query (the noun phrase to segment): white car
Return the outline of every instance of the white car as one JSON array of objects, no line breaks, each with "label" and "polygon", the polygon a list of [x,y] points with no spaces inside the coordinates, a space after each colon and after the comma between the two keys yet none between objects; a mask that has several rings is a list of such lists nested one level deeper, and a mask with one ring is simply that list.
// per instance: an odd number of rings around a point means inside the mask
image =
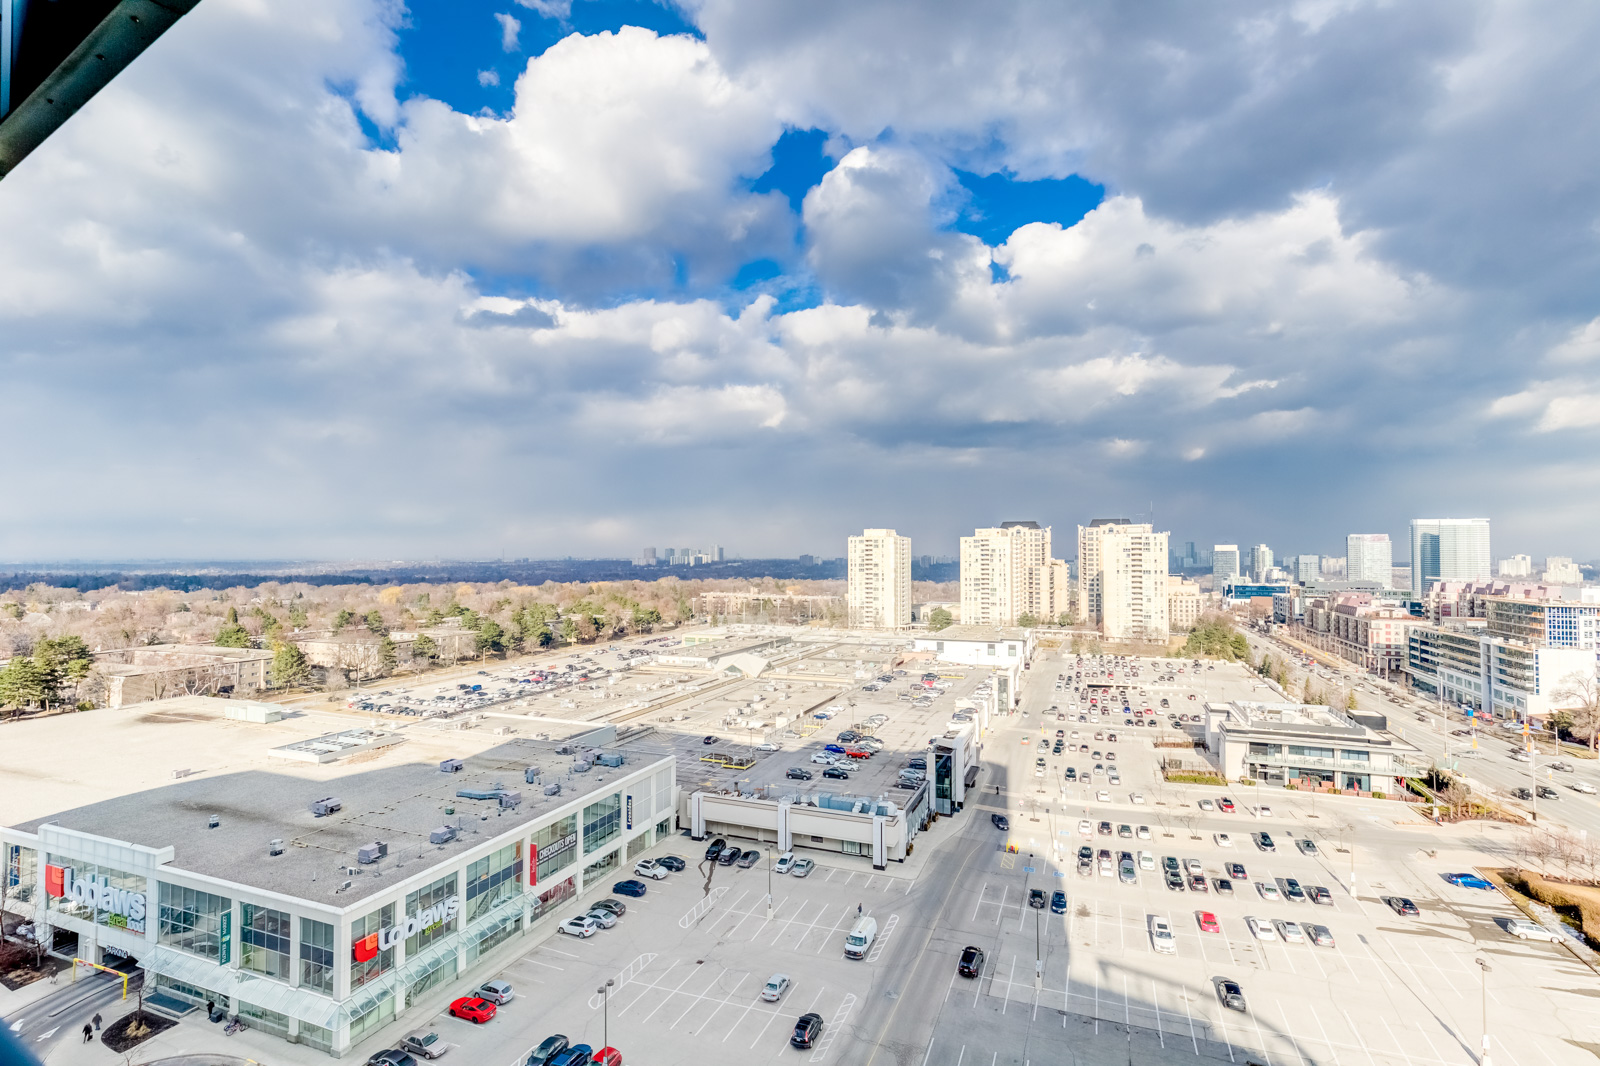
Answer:
[{"label": "white car", "polygon": [[1259,893],[1264,899],[1275,902],[1281,901],[1282,897],[1280,892],[1276,884],[1270,881],[1257,881],[1256,884]]},{"label": "white car", "polygon": [[1172,954],[1176,952],[1174,936],[1170,926],[1164,921],[1158,918],[1152,918],[1150,922],[1150,929],[1153,949],[1159,953]]},{"label": "white car", "polygon": [[1277,933],[1285,943],[1305,943],[1305,937],[1297,922],[1282,920],[1274,920],[1274,926]]},{"label": "white car", "polygon": [[1508,920],[1506,928],[1508,932],[1522,940],[1533,939],[1548,940],[1553,943],[1561,943],[1562,939],[1560,934],[1552,932],[1541,925],[1526,918],[1515,918]]},{"label": "white car", "polygon": [[771,976],[763,988],[761,995],[761,1000],[769,1002],[778,1002],[792,985],[792,979],[786,974],[779,973]]},{"label": "white car", "polygon": [[1108,791],[1104,790],[1099,790],[1097,793],[1097,801],[1102,803],[1110,801],[1110,795]]},{"label": "white car", "polygon": [[1140,825],[1136,827],[1136,835],[1138,839],[1145,840],[1152,840],[1152,834],[1149,826],[1145,825]]},{"label": "white car", "polygon": [[1085,837],[1092,837],[1094,834],[1094,827],[1092,821],[1087,819],[1082,819],[1078,824],[1078,832]]},{"label": "white car", "polygon": [[584,938],[591,937],[599,931],[600,926],[594,919],[585,915],[572,918],[558,926],[559,932]]},{"label": "white car", "polygon": [[1187,873],[1194,875],[1203,873],[1203,864],[1197,859],[1190,858],[1185,860],[1183,864]]},{"label": "white car", "polygon": [[778,874],[788,874],[796,862],[796,858],[793,852],[789,851],[782,854],[778,857],[773,871]]},{"label": "white car", "polygon": [[1204,811],[1212,811],[1216,810],[1214,801],[1208,798],[1202,798],[1198,803],[1200,809]]},{"label": "white car", "polygon": [[654,859],[643,859],[636,864],[632,872],[637,876],[647,877],[653,880],[665,879],[669,875],[669,871],[664,867],[659,865]]},{"label": "white car", "polygon": [[1272,924],[1265,919],[1247,915],[1245,919],[1248,927],[1256,939],[1267,941],[1277,940],[1277,936]]},{"label": "white car", "polygon": [[763,742],[755,746],[755,750],[765,752],[776,752],[781,750],[780,745],[770,742]]},{"label": "white car", "polygon": [[1272,817],[1272,810],[1270,806],[1262,805],[1257,810],[1258,816],[1263,818]]},{"label": "white car", "polygon": [[1232,847],[1232,842],[1231,837],[1225,832],[1214,833],[1214,841],[1217,846],[1222,847]]},{"label": "white car", "polygon": [[1151,852],[1147,850],[1141,850],[1138,854],[1138,860],[1140,868],[1146,871],[1153,871],[1155,868],[1155,858]]},{"label": "white car", "polygon": [[1145,803],[1145,799],[1142,793],[1138,792],[1131,793],[1131,801],[1135,804],[1142,805]]},{"label": "white car", "polygon": [[831,753],[819,752],[812,755],[810,761],[815,764],[826,765],[835,765],[838,761],[837,757]]},{"label": "white car", "polygon": [[1585,794],[1591,795],[1595,795],[1597,791],[1596,787],[1586,782],[1580,781],[1574,781],[1569,783],[1569,787],[1575,791]]}]

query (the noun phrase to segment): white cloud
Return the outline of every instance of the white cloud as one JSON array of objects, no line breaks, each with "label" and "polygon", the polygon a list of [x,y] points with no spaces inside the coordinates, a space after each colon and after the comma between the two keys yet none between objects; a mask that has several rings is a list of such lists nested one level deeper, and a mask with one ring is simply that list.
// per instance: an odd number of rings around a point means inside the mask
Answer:
[{"label": "white cloud", "polygon": [[477,79],[481,87],[487,87],[498,86],[500,83],[500,78],[498,72],[492,69],[478,70]]},{"label": "white cloud", "polygon": [[503,51],[508,53],[520,50],[519,36],[522,22],[508,13],[495,13],[494,17],[501,27],[501,47]]}]

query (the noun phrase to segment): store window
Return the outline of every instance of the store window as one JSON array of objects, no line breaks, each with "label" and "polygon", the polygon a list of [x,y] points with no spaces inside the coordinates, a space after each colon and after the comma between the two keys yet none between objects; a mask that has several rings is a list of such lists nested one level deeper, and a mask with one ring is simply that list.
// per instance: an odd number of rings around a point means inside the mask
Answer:
[{"label": "store window", "polygon": [[303,1021],[299,1024],[298,1033],[298,1042],[325,1052],[333,1052],[333,1030]]},{"label": "store window", "polygon": [[596,877],[608,870],[615,868],[618,863],[618,851],[612,851],[585,867],[583,874],[583,882],[586,887],[591,885]]},{"label": "store window", "polygon": [[285,981],[289,980],[292,919],[288,913],[247,903],[241,903],[241,968]]},{"label": "store window", "polygon": [[394,1017],[395,1004],[393,995],[386,994],[362,1014],[351,1019],[349,1026],[350,1044],[354,1045],[369,1032],[375,1030]]},{"label": "store window", "polygon": [[1370,760],[1369,752],[1356,750],[1341,750],[1340,754],[1342,759],[1346,761],[1367,763]]},{"label": "store window", "polygon": [[655,828],[655,835],[657,840],[665,839],[672,831],[672,823],[670,819],[659,821]]},{"label": "store window", "polygon": [[238,1017],[247,1027],[264,1031],[283,1038],[288,1037],[288,1015],[244,1002],[238,1001],[236,1012]]},{"label": "store window", "polygon": [[406,940],[406,948],[408,957],[455,930],[457,926],[457,916],[446,906],[446,901],[457,894],[456,875],[452,873],[418,891],[408,894],[405,906],[405,914],[408,919],[415,917],[421,919],[431,908],[430,921]]},{"label": "store window", "polygon": [[7,899],[23,902],[32,901],[35,891],[37,872],[37,850],[19,845],[7,845],[5,851],[4,879]]},{"label": "store window", "polygon": [[[351,966],[351,988],[356,988],[388,972],[394,966],[394,949],[380,946],[380,931],[393,927],[395,909],[392,903],[351,922],[352,959]],[[354,1036],[354,1023],[352,1023],[352,1036]]]},{"label": "store window", "polygon": [[110,867],[47,854],[45,876],[49,910],[104,926],[143,933],[146,928],[148,901],[146,879],[140,875],[130,874]]},{"label": "store window", "polygon": [[332,994],[334,983],[334,927],[330,924],[303,917],[300,921],[300,986],[328,994]]},{"label": "store window", "polygon": [[629,841],[627,848],[627,858],[632,860],[645,851],[652,845],[651,834],[647,829]]},{"label": "store window", "polygon": [[576,879],[570,876],[539,893],[531,909],[530,924],[552,913],[564,902],[577,896]]},{"label": "store window", "polygon": [[469,865],[467,873],[467,920],[469,924],[486,914],[497,905],[519,895],[522,889],[523,845],[521,841],[516,841]]},{"label": "store window", "polygon": [[532,838],[533,858],[536,868],[534,884],[539,885],[546,883],[559,871],[576,861],[578,854],[577,817],[573,815],[559,820],[535,833]]},{"label": "store window", "polygon": [[585,855],[592,854],[621,833],[621,793],[616,793],[583,807],[583,849]]},{"label": "store window", "polygon": [[214,961],[222,959],[227,941],[227,927],[232,902],[227,898],[161,881],[158,938],[160,944],[176,947]]}]

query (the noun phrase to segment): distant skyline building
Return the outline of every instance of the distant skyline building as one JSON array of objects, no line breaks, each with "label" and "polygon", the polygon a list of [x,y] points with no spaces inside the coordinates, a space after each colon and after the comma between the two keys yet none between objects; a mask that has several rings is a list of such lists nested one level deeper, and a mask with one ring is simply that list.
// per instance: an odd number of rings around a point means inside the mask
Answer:
[{"label": "distant skyline building", "polygon": [[1410,523],[1411,545],[1412,593],[1420,596],[1435,582],[1443,580],[1483,581],[1492,575],[1492,562],[1489,518],[1470,518],[1466,519],[1415,519]]},{"label": "distant skyline building", "polygon": [[1217,544],[1212,551],[1212,573],[1214,590],[1220,590],[1226,585],[1235,582],[1241,575],[1239,550],[1237,544]]},{"label": "distant skyline building", "polygon": [[1301,554],[1294,558],[1293,578],[1295,582],[1303,584],[1320,580],[1322,557],[1314,554]]},{"label": "distant skyline building", "polygon": [[1387,534],[1348,534],[1347,539],[1346,568],[1346,580],[1350,582],[1376,582],[1380,588],[1392,588],[1393,555],[1392,544]]},{"label": "distant skyline building", "polygon": [[1500,560],[1498,564],[1498,576],[1514,578],[1526,578],[1531,576],[1533,571],[1532,558],[1524,554],[1519,554],[1506,559]]},{"label": "distant skyline building", "polygon": [[911,540],[892,529],[868,528],[861,535],[848,537],[847,547],[847,610],[850,626],[860,628],[898,628],[911,623]]},{"label": "distant skyline building", "polygon": [[1570,557],[1551,556],[1546,558],[1542,579],[1546,584],[1561,585],[1578,585],[1582,583],[1582,572]]},{"label": "distant skyline building", "polygon": [[1088,526],[1078,527],[1079,568],[1078,615],[1082,622],[1098,625],[1107,640],[1165,640],[1171,629],[1168,574],[1168,532],[1155,532],[1149,523],[1134,524],[1122,519],[1096,519]]},{"label": "distant skyline building", "polygon": [[1275,564],[1273,550],[1265,544],[1257,544],[1251,549],[1250,564],[1250,572],[1253,580],[1260,582],[1268,580],[1270,573]]},{"label": "distant skyline building", "polygon": [[[1055,621],[1057,582],[1066,583],[1065,564],[1052,559],[1052,529],[1033,521],[1011,521],[996,527],[977,529],[972,536],[960,539],[960,580],[962,624],[1011,626],[1024,616],[1032,616],[1037,622]],[[1064,588],[1059,593],[1064,602]]]}]

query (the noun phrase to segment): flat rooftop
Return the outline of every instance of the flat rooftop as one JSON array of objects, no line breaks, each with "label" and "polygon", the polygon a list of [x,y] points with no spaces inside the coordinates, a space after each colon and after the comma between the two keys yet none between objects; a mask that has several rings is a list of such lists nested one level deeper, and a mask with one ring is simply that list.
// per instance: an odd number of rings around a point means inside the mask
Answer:
[{"label": "flat rooftop", "polygon": [[[385,728],[404,740],[327,763],[284,761],[270,751],[352,728],[351,717],[293,713],[272,724],[227,720],[226,700],[186,697],[8,724],[0,728],[0,824],[32,832],[45,823],[174,852],[173,868],[342,906],[401,881],[465,848],[539,818],[565,803],[607,790],[618,777],[669,756],[671,746],[629,743],[597,745],[604,751],[624,755],[623,767],[573,772],[575,757],[559,751],[596,730],[596,723],[492,717],[470,730],[417,722]],[[522,793],[519,807],[502,809],[497,801],[457,798],[457,790],[491,791],[499,786]],[[388,857],[372,866],[357,863],[357,849],[375,840],[388,844]],[[311,802],[332,795],[343,803],[340,812],[319,819],[310,813]],[[447,845],[429,844],[431,831],[448,823],[460,826],[460,837]],[[462,759],[461,772],[441,773],[440,762]],[[284,854],[268,857],[268,843],[282,838]],[[560,796],[544,797],[544,784],[561,783]],[[527,767],[539,767],[538,783],[524,783]],[[334,891],[347,879],[356,882],[347,893]]]},{"label": "flat rooftop", "polygon": [[916,634],[916,639],[923,640],[990,642],[1002,640],[1012,640],[1021,641],[1025,639],[1028,631],[1020,627],[1001,627],[972,624],[956,624],[937,631]]}]

